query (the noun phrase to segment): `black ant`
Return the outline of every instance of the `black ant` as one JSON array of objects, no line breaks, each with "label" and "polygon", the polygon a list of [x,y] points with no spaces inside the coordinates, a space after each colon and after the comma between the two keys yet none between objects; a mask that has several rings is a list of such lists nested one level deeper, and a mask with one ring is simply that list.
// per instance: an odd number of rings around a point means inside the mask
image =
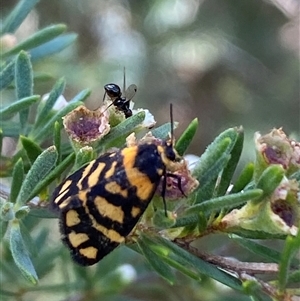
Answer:
[{"label": "black ant", "polygon": [[132,112],[130,108],[130,101],[135,95],[137,90],[137,86],[133,84],[130,85],[126,90],[123,97],[120,87],[116,84],[112,83],[104,85],[105,92],[112,101],[112,104],[118,109],[123,112],[126,118],[132,116]]}]

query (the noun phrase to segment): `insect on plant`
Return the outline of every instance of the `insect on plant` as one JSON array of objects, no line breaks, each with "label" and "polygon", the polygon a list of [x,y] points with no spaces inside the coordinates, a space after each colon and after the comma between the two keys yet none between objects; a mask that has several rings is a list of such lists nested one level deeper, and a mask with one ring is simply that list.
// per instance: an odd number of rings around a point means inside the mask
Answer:
[{"label": "insect on plant", "polygon": [[105,92],[104,96],[104,100],[106,95],[111,99],[113,105],[119,110],[123,112],[126,118],[130,117],[132,116],[132,112],[130,108],[130,102],[133,98],[135,95],[137,91],[137,86],[134,84],[132,84],[125,90],[126,85],[125,70],[124,68],[123,85],[123,90],[124,94],[123,94],[121,89],[118,85],[113,83],[107,84],[104,87]]},{"label": "insect on plant", "polygon": [[124,148],[116,151],[104,153],[97,158],[68,177],[55,189],[52,199],[52,207],[59,212],[60,224],[60,229],[63,241],[69,248],[74,261],[82,265],[92,265],[96,263],[119,245],[132,230],[149,204],[161,180],[162,180],[162,197],[166,214],[166,203],[165,198],[167,177],[177,178],[177,187],[184,196],[181,186],[181,178],[177,175],[173,174],[182,163],[182,159],[174,148],[173,121],[172,105],[170,105],[171,127],[171,138],[158,145],[153,142],[147,142]]}]

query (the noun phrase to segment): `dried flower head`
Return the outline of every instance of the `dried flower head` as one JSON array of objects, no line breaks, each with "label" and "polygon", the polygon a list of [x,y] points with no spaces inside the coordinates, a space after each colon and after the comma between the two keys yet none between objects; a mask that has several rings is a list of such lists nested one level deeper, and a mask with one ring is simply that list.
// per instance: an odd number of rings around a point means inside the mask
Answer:
[{"label": "dried flower head", "polygon": [[289,180],[285,177],[280,184],[275,190],[272,195],[259,203],[251,202],[251,201],[246,204],[240,209],[233,210],[222,219],[225,228],[239,228],[256,231],[260,231],[272,234],[287,234],[296,235],[298,229],[300,209],[299,202],[299,184],[294,180]]},{"label": "dried flower head", "polygon": [[91,144],[94,142],[98,141],[106,135],[110,130],[110,126],[108,120],[108,113],[103,106],[97,110],[93,111],[89,110],[84,106],[80,106],[75,109],[69,113],[63,118],[63,122],[65,129],[69,136],[71,140],[77,143],[82,146]]},{"label": "dried flower head", "polygon": [[263,136],[259,133],[255,133],[255,141],[257,156],[257,163],[261,170],[272,164],[281,164],[284,169],[292,172],[300,168],[300,143],[288,138],[281,128],[277,129],[274,129],[269,133]]}]

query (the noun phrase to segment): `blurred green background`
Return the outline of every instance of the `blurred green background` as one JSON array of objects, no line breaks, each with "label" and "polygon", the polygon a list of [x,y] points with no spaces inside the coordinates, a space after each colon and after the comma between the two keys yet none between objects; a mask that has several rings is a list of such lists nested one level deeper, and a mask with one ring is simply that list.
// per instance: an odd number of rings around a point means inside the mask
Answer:
[{"label": "blurred green background", "polygon": [[[49,73],[54,78],[39,85],[35,94],[44,94],[48,92],[57,78],[64,76],[67,82],[65,97],[69,99],[85,88],[90,88],[93,92],[87,103],[88,108],[95,109],[101,104],[104,92],[103,85],[113,82],[122,86],[123,70],[125,65],[127,84],[135,83],[139,88],[134,100],[136,108],[148,108],[154,115],[159,125],[169,121],[169,103],[173,102],[175,119],[180,122],[177,136],[197,116],[200,122],[199,131],[188,152],[200,155],[217,134],[231,126],[243,125],[246,135],[246,145],[243,158],[248,161],[254,159],[253,134],[257,131],[266,132],[275,127],[283,127],[287,134],[299,135],[300,123],[299,82],[299,0],[237,0],[158,0],[154,1],[78,0],[41,1],[16,33],[17,39],[22,40],[38,30],[50,24],[65,23],[69,30],[78,34],[78,41],[58,55],[34,63],[34,70]],[[96,272],[98,276],[114,273],[116,266],[127,262],[131,264],[125,274],[130,278],[130,270],[134,265],[133,277],[136,281],[118,296],[111,296],[110,292],[102,292],[102,300],[249,300],[210,280],[204,279],[200,285],[179,274],[177,286],[171,287],[148,268],[143,259],[125,247],[121,247],[98,264]],[[223,238],[214,235],[213,239],[202,239],[199,247],[203,250],[225,256],[239,255],[241,260],[247,260],[236,245],[222,244]],[[75,269],[76,277],[82,277],[85,286],[89,277],[93,277],[90,271],[75,266],[70,262],[68,251],[64,249],[66,262],[57,262],[67,277],[71,277],[67,268]],[[45,248],[51,251],[61,246],[58,235],[57,220],[44,222],[46,226],[54,229]],[[5,16],[18,1],[4,0],[0,3],[1,13]],[[65,279],[56,278],[58,273],[56,268],[41,283],[63,283]],[[50,297],[53,291],[43,300],[80,300],[80,294],[73,294],[71,287],[69,297],[59,299]],[[31,300],[38,300],[44,293],[34,293]],[[105,287],[106,283],[99,283],[99,290]],[[103,280],[115,279],[113,275]]]},{"label": "blurred green background", "polygon": [[[46,71],[56,78],[65,76],[67,81],[67,92],[65,96],[68,100],[83,88],[91,88],[93,92],[87,104],[89,108],[96,108],[102,102],[104,84],[112,82],[122,85],[123,69],[125,65],[127,84],[135,83],[139,88],[134,100],[137,107],[149,108],[154,114],[159,125],[168,121],[168,108],[171,101],[175,106],[175,119],[180,122],[179,134],[193,118],[198,117],[200,121],[199,132],[189,151],[199,155],[220,131],[231,126],[244,125],[247,143],[251,144],[254,131],[265,132],[273,128],[282,126],[287,133],[298,133],[300,125],[299,74],[299,1],[295,0],[249,0],[186,0],[128,1],[106,0],[62,0],[60,1],[41,1],[23,24],[16,35],[20,41],[38,29],[53,23],[66,23],[70,31],[78,33],[78,42],[59,55],[35,64],[35,71]],[[1,11],[5,14],[17,1],[1,1]],[[46,93],[54,82],[47,82],[38,93]],[[244,154],[249,159],[253,158],[253,154]]]}]

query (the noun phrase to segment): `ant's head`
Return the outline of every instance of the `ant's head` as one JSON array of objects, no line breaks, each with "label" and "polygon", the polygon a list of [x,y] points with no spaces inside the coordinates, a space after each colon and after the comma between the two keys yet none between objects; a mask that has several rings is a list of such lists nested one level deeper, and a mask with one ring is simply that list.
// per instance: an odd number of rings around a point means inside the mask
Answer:
[{"label": "ant's head", "polygon": [[115,84],[111,83],[110,84],[106,84],[104,87],[106,93],[109,97],[113,99],[121,97],[122,93],[122,92],[119,86]]}]

